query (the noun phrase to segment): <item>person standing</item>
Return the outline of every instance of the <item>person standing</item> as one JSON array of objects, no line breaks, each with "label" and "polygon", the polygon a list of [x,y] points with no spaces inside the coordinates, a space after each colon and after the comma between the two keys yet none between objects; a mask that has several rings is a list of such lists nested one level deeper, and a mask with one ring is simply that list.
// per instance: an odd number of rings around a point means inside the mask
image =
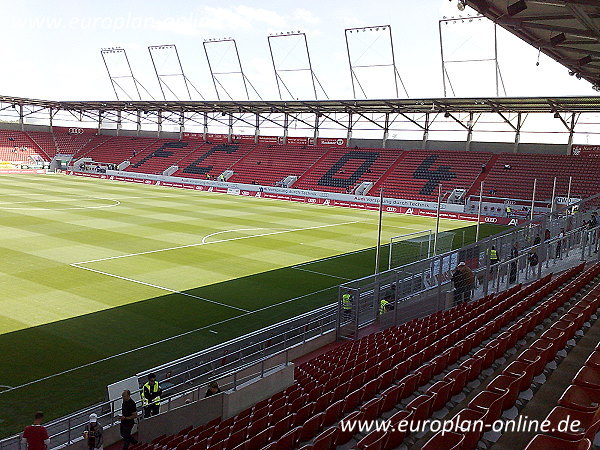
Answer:
[{"label": "person standing", "polygon": [[138,442],[131,434],[137,415],[137,409],[135,403],[131,398],[131,394],[129,390],[124,390],[122,394],[123,401],[122,404],[122,411],[120,427],[120,433],[124,441],[123,450],[127,450],[130,444],[137,444]]},{"label": "person standing", "polygon": [[37,412],[35,414],[33,424],[25,428],[22,438],[22,443],[25,448],[29,450],[44,450],[48,448],[50,439],[47,430],[42,424],[44,416],[43,412]]},{"label": "person standing", "polygon": [[492,246],[489,253],[490,264],[497,264],[499,261],[499,256],[495,246]]},{"label": "person standing", "polygon": [[221,392],[221,390],[217,382],[211,382],[206,392],[205,397],[206,398],[219,393]]},{"label": "person standing", "polygon": [[388,312],[389,308],[389,303],[385,298],[380,300],[379,314],[380,316]]},{"label": "person standing", "polygon": [[342,300],[343,318],[348,320],[351,316],[352,310],[352,296],[350,293],[346,293],[342,295]]},{"label": "person standing", "polygon": [[87,441],[88,449],[91,450],[103,450],[103,427],[98,423],[96,414],[92,413],[89,417],[89,423],[85,426],[83,434],[84,439]]},{"label": "person standing", "polygon": [[452,281],[454,285],[454,305],[456,305],[470,301],[471,291],[473,289],[475,280],[474,274],[470,268],[462,261],[461,261],[456,268],[452,276]]},{"label": "person standing", "polygon": [[162,394],[162,390],[159,385],[156,379],[156,375],[153,373],[148,374],[148,382],[145,383],[142,389],[142,398],[144,406],[144,417],[147,418],[158,414],[160,407],[160,398]]},{"label": "person standing", "polygon": [[519,255],[518,243],[515,242],[512,247],[510,256],[513,261],[511,262],[509,270],[509,283],[511,284],[515,283],[517,279],[518,265],[518,261],[516,259]]}]

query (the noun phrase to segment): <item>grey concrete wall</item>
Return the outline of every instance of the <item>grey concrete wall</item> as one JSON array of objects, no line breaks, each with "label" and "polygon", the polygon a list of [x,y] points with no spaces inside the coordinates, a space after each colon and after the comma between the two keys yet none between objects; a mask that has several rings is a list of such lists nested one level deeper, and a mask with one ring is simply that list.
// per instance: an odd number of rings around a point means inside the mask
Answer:
[{"label": "grey concrete wall", "polygon": [[225,394],[222,393],[187,404],[174,409],[165,414],[161,414],[141,421],[138,426],[139,438],[141,442],[150,442],[157,437],[166,434],[176,434],[183,429],[190,426],[196,427],[209,422],[216,418],[221,417],[223,410],[223,401]]},{"label": "grey concrete wall", "polygon": [[[567,144],[550,144],[520,143],[518,153],[535,153],[567,155]],[[510,142],[483,142],[471,141],[471,151],[482,151],[494,153],[514,153],[514,143]],[[441,141],[429,140],[425,149],[433,150],[465,151],[466,145],[465,141]],[[422,141],[412,140],[388,140],[386,143],[386,148],[394,148],[408,150],[421,149],[422,145]],[[349,146],[352,147],[357,146],[360,148],[381,148],[382,144],[382,140],[378,139],[352,139]]]},{"label": "grey concrete wall", "polygon": [[224,393],[223,398],[223,413],[222,417],[225,419],[234,416],[244,410],[260,401],[264,400],[294,384],[294,364],[284,366],[270,370],[264,377],[254,380],[242,385],[235,391],[230,390]]}]

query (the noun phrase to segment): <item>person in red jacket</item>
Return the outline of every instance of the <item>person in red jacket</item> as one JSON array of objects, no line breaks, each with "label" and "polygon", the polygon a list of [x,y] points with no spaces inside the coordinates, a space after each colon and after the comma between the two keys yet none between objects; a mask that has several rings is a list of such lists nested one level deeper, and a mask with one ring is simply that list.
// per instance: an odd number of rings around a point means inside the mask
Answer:
[{"label": "person in red jacket", "polygon": [[23,433],[22,442],[25,447],[29,450],[46,450],[49,445],[49,436],[45,427],[41,425],[44,415],[42,412],[36,412],[34,419],[34,423],[31,425],[26,427]]}]

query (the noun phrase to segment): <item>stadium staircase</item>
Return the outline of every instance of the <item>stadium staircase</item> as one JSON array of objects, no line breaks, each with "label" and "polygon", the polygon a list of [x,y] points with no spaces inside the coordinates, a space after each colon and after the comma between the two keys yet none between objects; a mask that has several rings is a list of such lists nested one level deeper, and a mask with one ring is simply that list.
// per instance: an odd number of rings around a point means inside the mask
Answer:
[{"label": "stadium staircase", "polygon": [[75,161],[81,158],[85,157],[89,154],[93,152],[99,147],[109,141],[114,137],[106,135],[98,135],[91,139],[80,149],[73,155],[72,161]]},{"label": "stadium staircase", "polygon": [[44,151],[49,161],[57,154],[57,150],[56,143],[51,133],[41,132],[26,132],[26,133],[34,144]]},{"label": "stadium staircase", "polygon": [[[480,432],[435,434],[424,432],[374,431],[367,433],[343,430],[340,421],[387,419],[392,425],[404,420],[414,423],[433,417],[440,418],[456,417],[478,419],[488,423],[502,417],[513,418],[576,342],[592,326],[600,303],[600,262],[588,268],[583,263],[554,277],[550,274],[526,286],[518,285],[503,292],[402,324],[354,341],[348,341],[296,366],[296,384],[227,420],[217,419],[205,425],[183,429],[176,435],[162,435],[150,443],[137,445],[131,450],[154,449],[225,449],[245,450],[358,448],[375,450],[392,449],[401,446],[429,449],[474,449],[478,445],[488,448],[494,443]],[[557,406],[548,416],[553,424],[570,414],[582,419],[582,428],[575,434],[544,435],[533,438],[529,448],[588,448],[600,425],[598,404],[584,390],[599,389],[599,352],[594,352],[579,372]],[[569,442],[563,447],[543,447],[544,443],[558,439]]]},{"label": "stadium staircase", "polygon": [[[474,181],[471,186],[467,191],[464,197],[467,198],[471,195],[479,195],[481,182],[485,180],[486,177],[493,167],[498,159],[500,158],[500,154],[494,154],[484,167],[484,171],[483,169],[478,176]],[[484,191],[486,188],[485,183],[484,185]],[[486,192],[483,192],[483,195],[486,195]],[[489,192],[489,190],[486,191]]]}]

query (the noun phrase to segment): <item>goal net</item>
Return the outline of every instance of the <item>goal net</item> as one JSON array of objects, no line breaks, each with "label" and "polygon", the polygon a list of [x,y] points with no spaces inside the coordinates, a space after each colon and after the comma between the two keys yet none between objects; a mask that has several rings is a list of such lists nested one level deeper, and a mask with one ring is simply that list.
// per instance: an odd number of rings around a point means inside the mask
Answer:
[{"label": "goal net", "polygon": [[436,254],[445,253],[453,249],[454,232],[439,232],[437,236],[437,243],[436,241],[435,234],[431,229],[392,237],[389,244],[389,269],[395,268],[400,266],[406,264],[433,256],[434,252],[434,245],[436,248]]}]

